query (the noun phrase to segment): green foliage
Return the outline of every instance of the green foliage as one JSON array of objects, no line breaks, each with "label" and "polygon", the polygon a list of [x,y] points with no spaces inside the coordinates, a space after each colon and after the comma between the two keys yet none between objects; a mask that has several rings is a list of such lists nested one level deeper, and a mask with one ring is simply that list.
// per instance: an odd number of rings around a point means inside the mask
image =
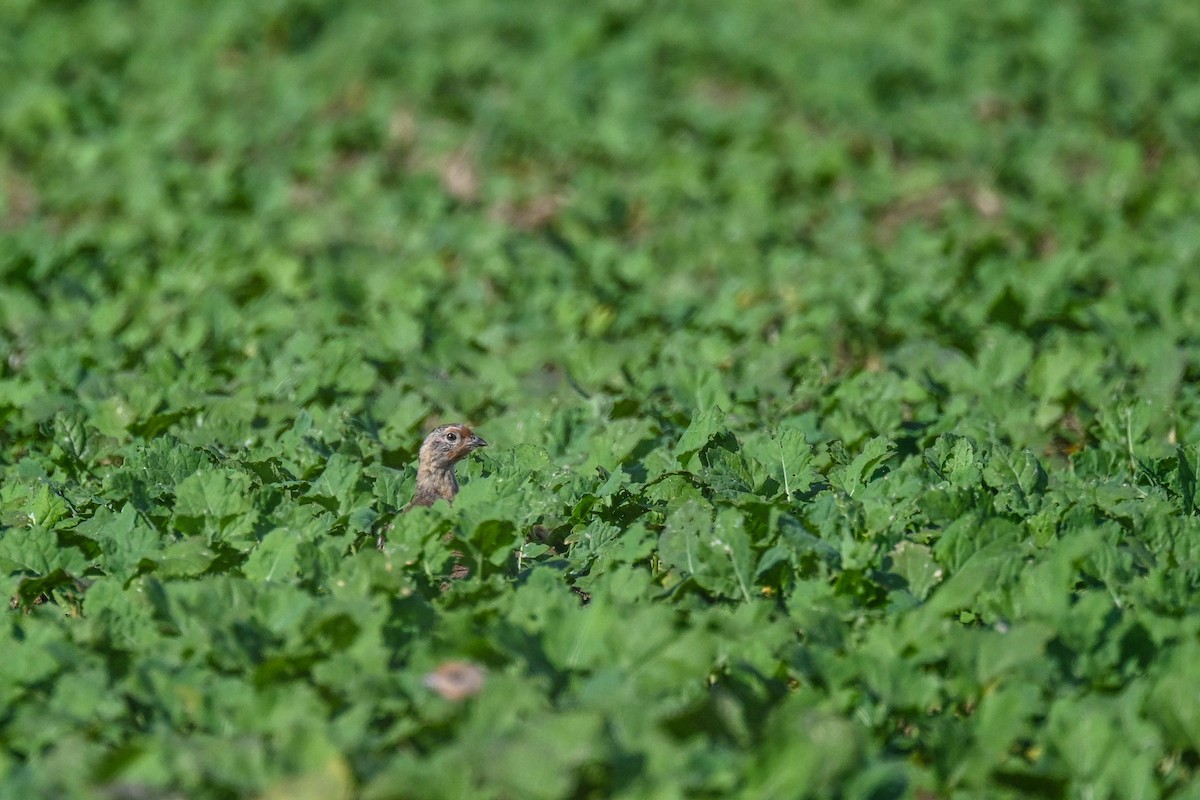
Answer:
[{"label": "green foliage", "polygon": [[[1198,239],[1200,12],[1166,0],[899,4],[891,2],[420,2],[126,3],[0,3],[0,558],[0,797],[383,798],[1192,797],[1200,758],[1197,704],[1200,459]],[[492,445],[460,466],[457,501],[399,515],[413,493],[416,447],[436,421],[470,420]]]}]

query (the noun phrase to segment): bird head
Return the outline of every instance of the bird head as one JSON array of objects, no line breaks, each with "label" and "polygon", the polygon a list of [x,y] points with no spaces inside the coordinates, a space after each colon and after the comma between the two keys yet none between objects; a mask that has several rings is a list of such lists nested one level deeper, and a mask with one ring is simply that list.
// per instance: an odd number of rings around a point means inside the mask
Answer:
[{"label": "bird head", "polygon": [[477,435],[466,425],[457,423],[439,426],[426,437],[420,449],[420,462],[431,467],[443,469],[449,468],[476,449],[487,446],[487,442]]}]

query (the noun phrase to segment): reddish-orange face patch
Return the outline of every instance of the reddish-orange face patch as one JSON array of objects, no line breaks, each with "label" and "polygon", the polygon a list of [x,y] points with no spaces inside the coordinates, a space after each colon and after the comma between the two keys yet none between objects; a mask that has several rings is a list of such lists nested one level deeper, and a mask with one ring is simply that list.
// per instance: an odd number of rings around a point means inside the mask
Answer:
[{"label": "reddish-orange face patch", "polygon": [[463,458],[475,449],[481,446],[486,446],[486,442],[474,434],[470,427],[465,426],[456,426],[448,430],[457,434],[458,440],[450,450],[448,455],[451,461],[457,461]]}]

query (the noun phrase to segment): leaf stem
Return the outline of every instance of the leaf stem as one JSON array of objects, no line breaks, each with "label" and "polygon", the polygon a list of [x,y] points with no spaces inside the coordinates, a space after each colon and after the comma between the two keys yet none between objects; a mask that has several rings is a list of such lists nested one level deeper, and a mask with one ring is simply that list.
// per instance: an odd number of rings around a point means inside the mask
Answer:
[{"label": "leaf stem", "polygon": [[1126,439],[1130,468],[1132,476],[1136,477],[1137,473],[1137,465],[1133,447],[1132,434],[1132,408],[1127,407],[1124,412],[1126,423]]},{"label": "leaf stem", "polygon": [[788,473],[786,463],[786,456],[785,456],[782,443],[778,443],[781,451],[781,462],[786,499],[790,503],[792,498],[790,490],[790,485],[788,477]]}]

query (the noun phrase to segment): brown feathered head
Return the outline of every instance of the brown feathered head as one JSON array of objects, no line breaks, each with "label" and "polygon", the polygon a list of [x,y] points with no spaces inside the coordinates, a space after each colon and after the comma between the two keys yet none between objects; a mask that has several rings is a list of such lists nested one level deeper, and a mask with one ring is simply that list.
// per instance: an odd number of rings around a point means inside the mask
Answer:
[{"label": "brown feathered head", "polygon": [[456,423],[439,426],[428,435],[420,448],[419,459],[421,465],[434,469],[448,469],[477,448],[488,446],[487,442],[477,435],[465,424]]}]

